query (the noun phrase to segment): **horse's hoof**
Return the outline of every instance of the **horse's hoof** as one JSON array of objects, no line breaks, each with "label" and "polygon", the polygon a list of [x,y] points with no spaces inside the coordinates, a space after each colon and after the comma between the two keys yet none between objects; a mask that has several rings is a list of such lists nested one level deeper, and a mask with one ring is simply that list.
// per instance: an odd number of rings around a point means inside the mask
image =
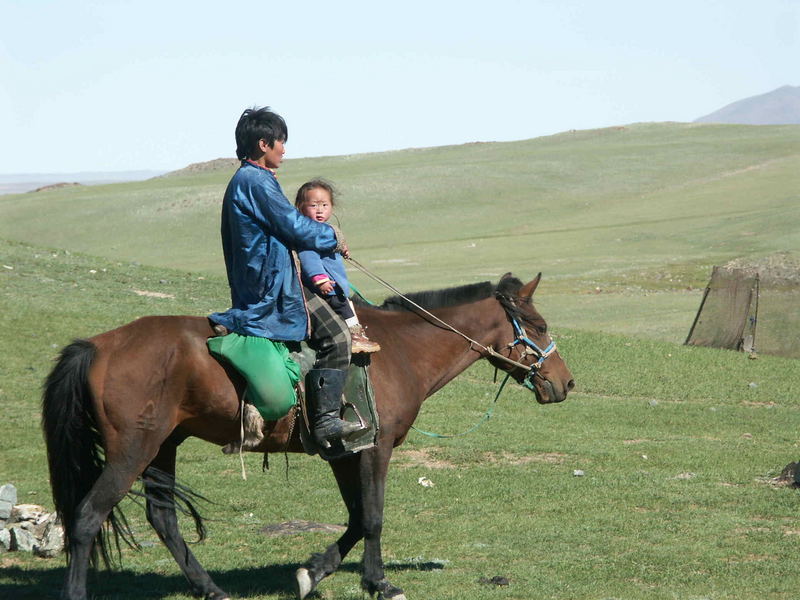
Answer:
[{"label": "horse's hoof", "polygon": [[362,583],[362,587],[371,594],[377,593],[377,600],[407,600],[402,589],[392,585],[386,579],[382,579],[376,585],[366,585]]},{"label": "horse's hoof", "polygon": [[308,569],[302,567],[297,570],[295,574],[295,588],[298,600],[304,600],[307,596],[314,588],[313,580],[309,573]]}]

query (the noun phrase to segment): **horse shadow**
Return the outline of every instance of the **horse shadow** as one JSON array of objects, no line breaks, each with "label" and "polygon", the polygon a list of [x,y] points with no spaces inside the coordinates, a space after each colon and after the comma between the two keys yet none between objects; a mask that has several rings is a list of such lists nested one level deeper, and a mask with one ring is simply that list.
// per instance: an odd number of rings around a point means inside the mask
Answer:
[{"label": "horse shadow", "polygon": [[[181,574],[136,573],[124,570],[98,570],[89,572],[88,584],[93,600],[111,600],[128,597],[155,600],[189,592],[186,580]],[[209,571],[210,575],[218,586],[236,598],[253,598],[270,594],[294,598],[294,572],[303,565],[299,563],[286,563],[253,568]],[[3,568],[0,580],[0,597],[18,600],[57,600],[66,573],[66,567],[29,569],[13,566]],[[386,571],[428,571],[441,569],[441,563],[411,562],[394,562],[385,566]],[[351,562],[340,565],[339,572],[360,573],[360,563]],[[352,599],[361,599],[364,595],[359,591]],[[310,598],[322,597],[315,593]]]}]

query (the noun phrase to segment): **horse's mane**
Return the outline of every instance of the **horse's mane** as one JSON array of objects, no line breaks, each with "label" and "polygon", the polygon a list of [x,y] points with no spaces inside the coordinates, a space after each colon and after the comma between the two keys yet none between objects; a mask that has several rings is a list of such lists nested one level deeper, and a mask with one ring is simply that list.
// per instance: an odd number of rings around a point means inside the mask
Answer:
[{"label": "horse's mane", "polygon": [[382,310],[397,311],[412,310],[414,306],[407,301],[410,300],[428,310],[453,306],[477,301],[490,297],[495,287],[488,281],[479,283],[469,284],[446,289],[422,291],[405,294],[404,297],[394,296],[387,298],[378,308]]},{"label": "horse's mane", "polygon": [[503,278],[497,286],[487,281],[483,282],[436,290],[432,290],[409,293],[403,296],[393,296],[388,298],[377,308],[382,310],[393,311],[412,310],[413,306],[409,300],[424,308],[429,310],[454,306],[474,302],[488,298],[494,295],[499,298],[516,296],[523,283],[518,279],[512,276]]}]

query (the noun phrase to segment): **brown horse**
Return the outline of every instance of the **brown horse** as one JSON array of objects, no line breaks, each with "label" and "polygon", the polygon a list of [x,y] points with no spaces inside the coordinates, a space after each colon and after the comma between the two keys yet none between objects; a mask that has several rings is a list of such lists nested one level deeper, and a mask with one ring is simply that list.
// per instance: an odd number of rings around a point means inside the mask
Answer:
[{"label": "brown horse", "polygon": [[[174,481],[177,446],[190,435],[222,446],[239,438],[238,415],[243,384],[236,374],[210,356],[205,341],[214,333],[205,317],[145,317],[119,328],[66,346],[46,382],[43,397],[43,421],[54,501],[65,528],[68,568],[61,597],[70,600],[86,600],[86,575],[98,552],[107,564],[115,541],[118,551],[121,539],[135,544],[122,514],[116,506],[139,477],[143,481],[147,518],[180,566],[194,594],[208,599],[221,600],[228,597],[212,580],[189,550],[177,527],[176,503],[191,514],[202,538],[202,521],[192,503],[192,493]],[[432,311],[359,308],[359,317],[384,350],[372,356],[371,372],[380,422],[376,447],[330,463],[349,514],[348,528],[337,541],[296,572],[297,594],[302,599],[335,570],[359,539],[365,541],[361,584],[368,593],[382,599],[405,600],[403,591],[386,581],[381,556],[385,480],[393,448],[403,442],[424,400],[482,357],[532,390],[540,403],[562,402],[573,385],[572,375],[552,344],[545,322],[530,301],[542,274],[526,285],[507,274],[496,287],[486,284],[476,300],[474,286],[414,295],[415,300]],[[270,424],[259,452],[303,451],[291,414]]]}]

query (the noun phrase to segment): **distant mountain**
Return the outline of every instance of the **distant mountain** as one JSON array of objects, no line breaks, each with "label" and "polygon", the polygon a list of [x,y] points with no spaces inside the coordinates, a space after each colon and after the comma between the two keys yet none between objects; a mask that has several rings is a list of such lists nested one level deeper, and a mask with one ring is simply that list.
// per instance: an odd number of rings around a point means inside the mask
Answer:
[{"label": "distant mountain", "polygon": [[765,125],[800,124],[800,88],[787,85],[765,94],[742,99],[705,116],[698,118],[694,122],[703,123],[713,123]]},{"label": "distant mountain", "polygon": [[48,186],[77,183],[84,185],[95,185],[133,181],[138,181],[152,178],[164,173],[164,171],[144,170],[136,171],[100,172],[47,173],[0,174],[0,195],[37,191]]}]

